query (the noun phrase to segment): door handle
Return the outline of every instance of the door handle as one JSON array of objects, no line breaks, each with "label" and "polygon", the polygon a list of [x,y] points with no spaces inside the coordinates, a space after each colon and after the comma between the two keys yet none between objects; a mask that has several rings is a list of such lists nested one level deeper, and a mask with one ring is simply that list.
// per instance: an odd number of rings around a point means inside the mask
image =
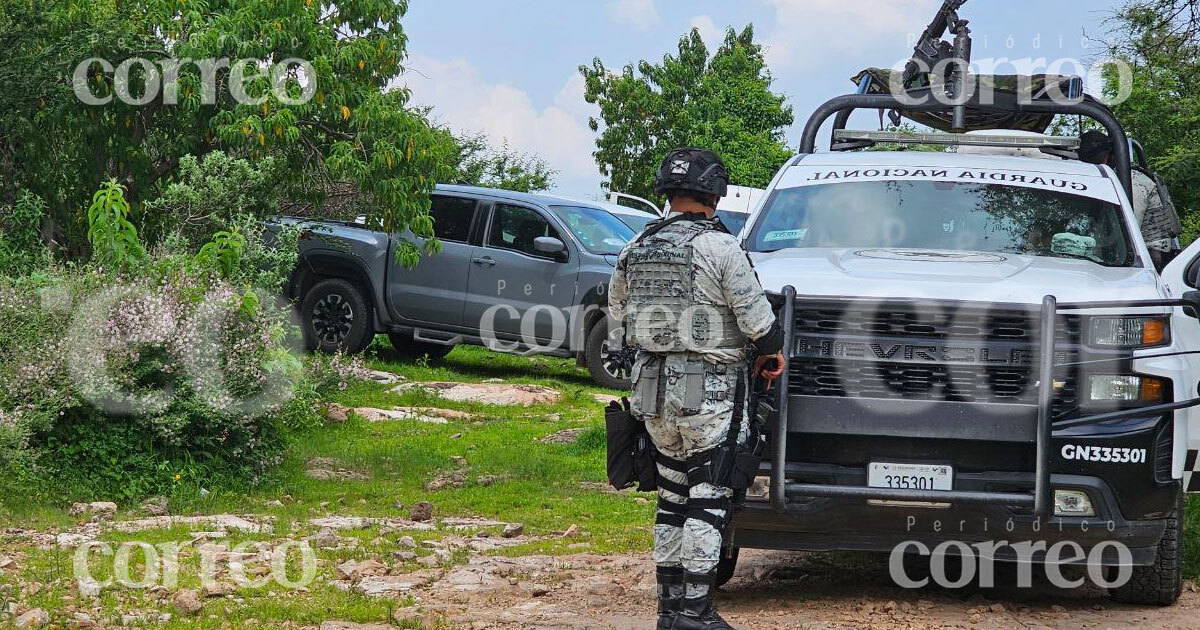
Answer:
[{"label": "door handle", "polygon": [[472,263],[491,266],[496,264],[495,260],[490,257],[477,257],[472,259]]}]

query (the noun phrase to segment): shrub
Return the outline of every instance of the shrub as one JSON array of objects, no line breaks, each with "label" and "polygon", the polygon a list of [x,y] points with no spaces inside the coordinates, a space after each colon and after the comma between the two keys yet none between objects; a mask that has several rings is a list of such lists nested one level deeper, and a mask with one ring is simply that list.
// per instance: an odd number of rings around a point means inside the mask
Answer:
[{"label": "shrub", "polygon": [[175,494],[206,480],[225,479],[256,483],[278,463],[285,441],[322,421],[315,404],[323,390],[336,386],[356,368],[341,357],[304,361],[300,331],[290,322],[291,311],[274,297],[281,277],[294,263],[294,247],[284,235],[273,248],[255,223],[228,227],[197,250],[145,252],[131,224],[120,186],[111,181],[97,194],[89,214],[94,260],[88,266],[56,266],[16,279],[0,278],[0,409],[0,484],[15,480],[55,500],[107,498],[124,502],[150,494]]}]

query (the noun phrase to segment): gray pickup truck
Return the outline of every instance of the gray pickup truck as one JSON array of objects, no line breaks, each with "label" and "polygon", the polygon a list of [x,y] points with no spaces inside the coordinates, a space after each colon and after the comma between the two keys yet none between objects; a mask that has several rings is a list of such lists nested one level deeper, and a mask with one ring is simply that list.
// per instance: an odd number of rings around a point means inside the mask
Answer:
[{"label": "gray pickup truck", "polygon": [[280,219],[304,229],[298,266],[286,291],[297,307],[307,343],[311,350],[360,352],[367,347],[376,333],[386,333],[399,354],[443,358],[456,344],[478,344],[502,352],[575,357],[601,386],[628,388],[618,343],[609,351],[606,289],[620,250],[636,233],[598,204],[484,188],[443,185],[432,196],[431,215],[443,250],[409,269],[396,262],[394,250],[403,239],[421,242],[411,234],[390,235],[366,229],[361,223]]}]

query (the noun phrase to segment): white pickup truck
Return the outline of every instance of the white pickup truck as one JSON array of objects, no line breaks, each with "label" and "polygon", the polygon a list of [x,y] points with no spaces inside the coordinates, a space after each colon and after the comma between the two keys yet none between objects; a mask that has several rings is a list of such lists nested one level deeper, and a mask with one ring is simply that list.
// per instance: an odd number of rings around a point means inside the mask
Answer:
[{"label": "white pickup truck", "polygon": [[[730,575],[738,547],[816,550],[892,550],[909,540],[933,549],[948,541],[1069,541],[1110,572],[1124,566],[1132,577],[1110,590],[1121,602],[1172,604],[1181,592],[1183,494],[1199,489],[1200,410],[1196,407],[1200,377],[1200,323],[1193,308],[1200,271],[1200,244],[1193,245],[1156,273],[1132,208],[1127,137],[1106,108],[1092,101],[1036,108],[1099,118],[1114,139],[1116,168],[1069,159],[1071,140],[1036,135],[1019,140],[945,133],[946,152],[890,151],[814,152],[816,133],[836,114],[834,145],[880,148],[888,134],[845,132],[846,111],[895,109],[897,102],[886,95],[854,95],[832,100],[810,120],[801,154],[781,168],[742,234],[765,288],[778,293],[790,358],[789,369],[773,391],[762,394],[759,412],[769,444],[761,478],[733,523],[721,576]],[[969,154],[953,146],[990,143],[1053,147],[1058,159]],[[1064,564],[1072,560],[1046,556],[1044,545],[1033,561]],[[1011,549],[997,551],[996,560],[1018,560]]]}]

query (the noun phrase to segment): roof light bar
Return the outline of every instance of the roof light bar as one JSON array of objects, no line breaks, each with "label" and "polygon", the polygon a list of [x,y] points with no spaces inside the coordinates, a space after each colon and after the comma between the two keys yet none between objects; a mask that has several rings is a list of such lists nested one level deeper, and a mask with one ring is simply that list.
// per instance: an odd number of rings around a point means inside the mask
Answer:
[{"label": "roof light bar", "polygon": [[834,135],[835,142],[863,142],[897,144],[930,144],[952,146],[980,146],[1012,148],[1052,149],[1074,151],[1080,147],[1080,138],[1026,134],[1014,135],[963,134],[937,132],[911,132],[840,130],[835,130]]}]

